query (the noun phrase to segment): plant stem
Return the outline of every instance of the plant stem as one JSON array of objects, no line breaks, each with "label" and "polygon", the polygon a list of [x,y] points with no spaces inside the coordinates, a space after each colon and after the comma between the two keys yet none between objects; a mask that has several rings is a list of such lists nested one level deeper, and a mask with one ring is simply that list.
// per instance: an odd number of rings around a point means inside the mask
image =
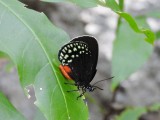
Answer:
[{"label": "plant stem", "polygon": [[124,8],[124,0],[119,0],[119,6],[121,10],[122,12]]},{"label": "plant stem", "polygon": [[[124,7],[124,0],[119,0],[119,6],[121,11],[123,11]],[[116,33],[118,33],[120,24],[121,24],[121,19],[120,15],[118,19],[117,26]]]}]

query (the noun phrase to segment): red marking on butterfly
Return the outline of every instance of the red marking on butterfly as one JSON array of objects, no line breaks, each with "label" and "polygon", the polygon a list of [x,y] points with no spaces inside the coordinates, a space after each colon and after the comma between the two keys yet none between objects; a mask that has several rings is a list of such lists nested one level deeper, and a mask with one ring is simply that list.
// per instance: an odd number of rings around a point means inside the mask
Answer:
[{"label": "red marking on butterfly", "polygon": [[62,73],[68,80],[72,80],[72,79],[69,75],[70,72],[71,74],[71,70],[69,66],[66,65],[62,66],[64,65],[60,65],[59,67]]}]

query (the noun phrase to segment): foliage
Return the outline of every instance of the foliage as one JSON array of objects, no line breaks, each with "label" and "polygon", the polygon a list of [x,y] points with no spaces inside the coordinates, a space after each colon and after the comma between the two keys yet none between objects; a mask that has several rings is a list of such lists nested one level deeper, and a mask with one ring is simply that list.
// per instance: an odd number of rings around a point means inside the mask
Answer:
[{"label": "foliage", "polygon": [[[73,87],[64,85],[65,78],[61,75],[59,70],[57,66],[59,64],[57,58],[57,54],[59,49],[63,44],[69,40],[68,36],[65,32],[54,26],[51,23],[43,13],[39,13],[28,9],[24,7],[24,5],[17,1],[5,0],[0,0],[0,13],[1,17],[0,38],[0,51],[7,53],[14,62],[17,67],[21,84],[25,90],[27,86],[32,84],[34,86],[36,98],[36,104],[43,113],[48,120],[53,120],[53,119],[57,120],[72,119],[70,120],[87,119],[88,115],[86,104],[84,103],[82,99],[76,100],[78,93],[72,94],[67,93],[66,91],[72,89],[76,89]],[[75,112],[80,114],[75,114]],[[79,115],[83,114],[83,116]]]},{"label": "foliage", "polygon": [[0,117],[1,115],[0,120],[25,120],[24,116],[15,109],[14,107],[3,94],[4,93],[0,92]]},{"label": "foliage", "polygon": [[[65,91],[77,88],[73,86],[68,86],[64,85],[65,78],[61,74],[58,68],[59,63],[57,59],[57,54],[60,47],[69,40],[69,36],[62,30],[54,26],[47,18],[43,13],[39,13],[24,7],[25,5],[21,3],[16,0],[0,0],[0,51],[7,54],[12,59],[15,64],[17,68],[21,84],[24,89],[25,90],[28,85],[33,85],[34,87],[36,97],[36,101],[35,103],[40,110],[44,115],[47,120],[64,120],[68,119],[73,120],[84,120],[88,119],[88,109],[82,98],[76,101],[76,97],[80,94],[78,92],[73,94],[69,94]],[[150,55],[152,51],[152,46],[155,38],[153,32],[148,29],[144,18],[138,18],[135,20],[132,16],[127,13],[123,12],[121,6],[123,3],[119,4],[113,0],[108,0],[104,1],[100,0],[42,0],[49,2],[71,2],[75,4],[85,8],[94,7],[98,5],[112,9],[112,11],[118,14],[118,15],[126,20],[126,22],[120,21],[117,28],[117,37],[114,43],[113,54],[113,60],[112,65],[113,69],[112,73],[116,76],[112,83],[112,89],[114,90],[120,83],[128,77],[139,68],[143,65]],[[3,94],[0,94],[1,101],[0,104],[1,118],[6,119],[3,117],[8,116],[7,120],[14,119],[21,120],[25,119],[11,104],[5,97]],[[129,116],[139,116],[146,110],[141,110],[133,114],[129,114]],[[118,120],[121,120],[130,113],[130,110],[126,110],[126,112],[119,117]],[[4,55],[0,53],[0,57]],[[36,119],[40,119],[37,116]],[[142,40],[145,39],[146,41]],[[137,118],[133,119],[136,120]]]},{"label": "foliage", "polygon": [[[120,24],[116,39],[114,42],[113,54],[112,63],[112,72],[113,76],[116,76],[112,82],[112,89],[114,90],[120,83],[122,81],[126,79],[134,72],[142,66],[147,60],[151,54],[152,52],[152,46],[143,40],[144,38],[144,36],[140,34],[136,34],[132,29],[131,31],[130,27],[124,22]],[[140,19],[136,19],[142,24],[146,24],[145,19],[141,18]],[[133,36],[135,37],[132,37]]]},{"label": "foliage", "polygon": [[142,114],[146,113],[146,109],[142,107],[138,107],[136,108],[129,108],[125,110],[125,111],[121,113],[122,114],[115,119],[117,120],[138,120]]}]

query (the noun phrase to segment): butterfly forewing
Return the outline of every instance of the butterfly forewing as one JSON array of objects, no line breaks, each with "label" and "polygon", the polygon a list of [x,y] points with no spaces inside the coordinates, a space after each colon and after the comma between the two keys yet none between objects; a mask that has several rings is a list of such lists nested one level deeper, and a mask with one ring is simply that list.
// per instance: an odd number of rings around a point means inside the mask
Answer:
[{"label": "butterfly forewing", "polygon": [[88,43],[88,48],[89,48],[92,55],[92,61],[90,61],[93,65],[94,66],[92,67],[96,69],[98,57],[98,48],[99,50],[97,41],[94,37],[88,36],[81,36],[83,37],[78,37],[73,39],[71,42],[77,41],[81,41],[86,43],[87,45]]},{"label": "butterfly forewing", "polygon": [[96,71],[97,62],[98,56],[98,45],[96,39],[92,37],[88,36],[81,36],[83,37],[79,37],[75,38],[69,42],[69,43],[65,45],[60,49],[58,57],[62,65],[66,65],[70,67],[71,69],[71,73],[68,74],[72,77],[70,78],[72,78],[82,86],[84,85],[88,85],[92,80],[95,75]]}]

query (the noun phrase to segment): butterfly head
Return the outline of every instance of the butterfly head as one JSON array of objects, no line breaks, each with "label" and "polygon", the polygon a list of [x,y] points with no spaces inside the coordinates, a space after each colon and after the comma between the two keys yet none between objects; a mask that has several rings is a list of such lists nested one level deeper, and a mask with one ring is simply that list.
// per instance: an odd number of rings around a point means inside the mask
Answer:
[{"label": "butterfly head", "polygon": [[88,84],[87,88],[89,92],[93,92],[95,89],[93,86],[89,85]]}]

